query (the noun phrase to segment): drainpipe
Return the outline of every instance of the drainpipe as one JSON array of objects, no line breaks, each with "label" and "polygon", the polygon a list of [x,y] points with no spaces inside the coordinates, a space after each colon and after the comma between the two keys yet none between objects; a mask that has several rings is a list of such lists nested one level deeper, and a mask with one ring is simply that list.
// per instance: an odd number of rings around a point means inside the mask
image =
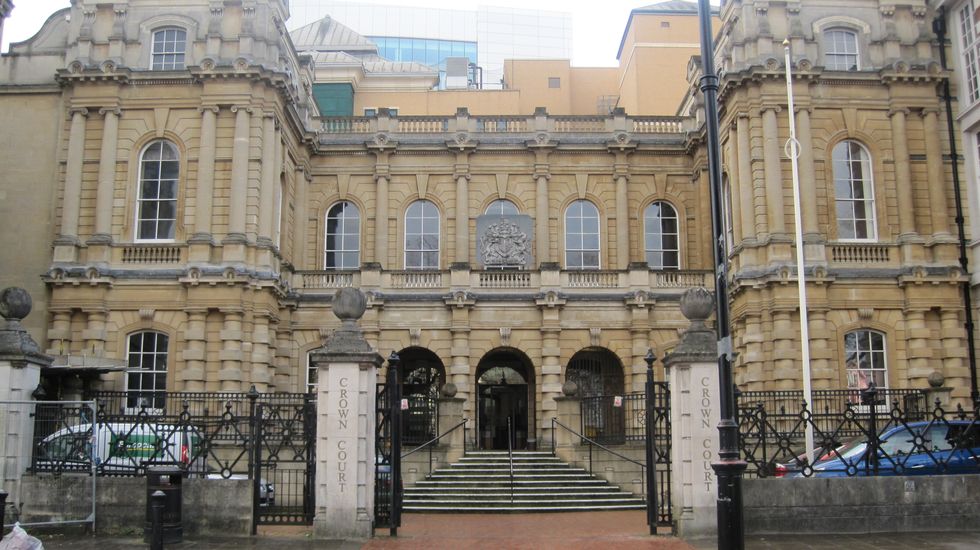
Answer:
[{"label": "drainpipe", "polygon": [[[967,249],[958,165],[959,158],[956,146],[957,141],[955,132],[949,78],[943,80],[942,95],[945,103],[947,126],[952,162],[952,173],[954,185],[954,198],[956,213],[955,219],[958,231],[960,257],[959,261],[967,280],[961,284],[964,305],[966,316],[965,322],[968,344],[968,358],[970,366],[971,390],[971,399],[975,408],[980,402],[980,394],[978,390],[977,367],[973,317],[973,310],[970,283],[971,278],[968,266]],[[940,60],[942,69],[947,71],[946,46],[946,12],[945,7],[940,7],[939,12],[933,23],[933,30],[937,36],[939,43]]]}]

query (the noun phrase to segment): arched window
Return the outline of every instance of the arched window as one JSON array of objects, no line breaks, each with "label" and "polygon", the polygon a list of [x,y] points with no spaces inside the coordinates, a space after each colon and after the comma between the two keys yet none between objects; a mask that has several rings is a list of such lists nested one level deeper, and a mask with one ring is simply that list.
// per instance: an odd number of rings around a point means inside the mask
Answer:
[{"label": "arched window", "polygon": [[862,329],[846,333],[844,341],[847,383],[849,389],[862,390],[868,387],[872,381],[877,388],[887,388],[887,367],[885,347],[885,335],[878,331]]},{"label": "arched window", "polygon": [[962,61],[962,72],[965,83],[967,105],[972,104],[980,100],[980,35],[978,31],[973,2],[964,2],[958,10],[959,25]]},{"label": "arched window", "polygon": [[823,38],[824,42],[824,63],[826,70],[857,71],[859,67],[858,42],[856,33],[850,30],[832,29],[824,32]]},{"label": "arched window", "polygon": [[152,54],[151,70],[182,70],[185,66],[186,38],[186,30],[178,28],[166,28],[153,31]]},{"label": "arched window", "polygon": [[600,235],[598,210],[594,204],[585,200],[577,200],[568,207],[565,213],[565,245],[566,269],[598,269],[600,265]]},{"label": "arched window", "polygon": [[128,338],[127,369],[127,407],[134,408],[145,406],[149,408],[163,409],[165,404],[167,377],[168,349],[169,337],[165,334],[153,331],[143,331],[130,334]]},{"label": "arched window", "polygon": [[177,205],[177,195],[179,175],[179,152],[174,144],[165,140],[159,140],[151,143],[144,149],[140,161],[136,232],[136,241],[157,240],[173,240],[175,236]]},{"label": "arched window", "polygon": [[670,204],[660,201],[649,204],[644,213],[644,231],[646,259],[649,267],[655,269],[679,269],[679,240],[678,221],[676,212]]},{"label": "arched window", "polygon": [[360,264],[359,255],[360,221],[358,208],[350,201],[343,201],[335,204],[329,209],[326,220],[325,257],[325,269],[358,269]]},{"label": "arched window", "polygon": [[405,269],[438,269],[439,265],[440,237],[440,223],[439,212],[435,204],[427,200],[420,200],[411,204],[406,212],[405,229]]},{"label": "arched window", "polygon": [[502,216],[509,215],[515,215],[519,214],[519,210],[513,202],[503,199],[495,200],[487,207],[485,214],[489,215],[498,215]]},{"label": "arched window", "polygon": [[869,155],[864,147],[857,142],[848,140],[838,143],[833,150],[833,169],[835,192],[835,200],[839,240],[873,240],[877,239],[872,169]]}]

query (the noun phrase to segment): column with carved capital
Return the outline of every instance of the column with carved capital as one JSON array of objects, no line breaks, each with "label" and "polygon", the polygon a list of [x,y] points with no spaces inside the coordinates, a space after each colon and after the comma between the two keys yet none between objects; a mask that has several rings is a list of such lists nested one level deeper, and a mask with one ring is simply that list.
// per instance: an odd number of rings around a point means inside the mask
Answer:
[{"label": "column with carved capital", "polygon": [[550,248],[550,237],[549,226],[550,212],[548,196],[548,181],[551,175],[547,173],[539,173],[535,175],[536,181],[535,221],[536,249],[537,260],[539,264],[544,263],[548,263],[553,261]]},{"label": "column with carved capital", "polygon": [[219,356],[221,363],[221,369],[218,374],[218,378],[220,385],[220,391],[231,392],[237,392],[242,391],[242,370],[243,352],[242,348],[243,334],[242,326],[243,314],[241,310],[231,309],[221,309],[224,319],[220,335],[222,346]]},{"label": "column with carved capital", "polygon": [[[468,264],[470,260],[469,250],[470,232],[470,220],[468,186],[470,176],[468,172],[468,165],[461,166],[457,162],[456,184],[456,203],[455,248],[455,263],[462,264]],[[464,154],[459,154],[458,157],[466,158]],[[467,172],[461,172],[465,168]]]},{"label": "column with carved capital", "polygon": [[[113,196],[117,158],[118,138],[118,121],[120,113],[119,108],[106,108],[99,111],[104,117],[104,123],[101,147],[96,199],[95,228],[93,236],[86,243],[90,245],[106,245],[112,242],[111,229],[113,202]],[[89,261],[109,261],[108,248],[103,249],[100,257],[92,257],[100,255],[90,248],[89,253]]]},{"label": "column with carved capital", "polygon": [[62,204],[61,229],[59,237],[55,241],[54,262],[73,262],[77,260],[78,230],[80,211],[86,127],[86,121],[88,114],[88,109],[82,108],[73,108],[69,110],[71,118],[65,174],[65,186]]},{"label": "column with carved capital", "polygon": [[786,233],[784,209],[784,203],[783,180],[780,161],[782,157],[782,145],[779,140],[777,114],[780,109],[776,107],[766,107],[762,109],[763,127],[765,190],[765,202],[767,206],[767,224],[770,237],[775,236],[782,236]]},{"label": "column with carved capital", "polygon": [[[904,243],[916,236],[914,216],[913,192],[908,147],[906,118],[908,111],[904,109],[892,109],[890,113],[894,162],[895,178],[899,225],[899,240]],[[905,260],[911,259],[906,251]]]},{"label": "column with carved capital", "polygon": [[244,261],[244,246],[247,242],[246,229],[246,215],[248,188],[251,109],[243,106],[235,106],[230,110],[236,115],[232,153],[231,186],[229,200],[229,207],[227,235],[223,241],[223,255],[225,261],[239,262]]},{"label": "column with carved capital", "polygon": [[301,167],[297,167],[294,173],[295,195],[296,209],[293,224],[293,240],[292,263],[296,270],[311,268],[307,262],[306,238],[308,227],[308,219],[307,202],[308,188],[311,178],[309,172]]},{"label": "column with carved capital", "polygon": [[276,135],[276,119],[273,111],[263,113],[263,124],[260,190],[258,236],[257,243],[262,247],[270,249],[273,245],[273,229],[275,194],[275,179],[276,169],[275,165],[276,151],[275,141]]},{"label": "column with carved capital", "polygon": [[617,256],[616,267],[619,269],[627,269],[630,262],[629,249],[630,242],[628,196],[628,184],[629,176],[626,174],[616,174],[616,221],[617,237],[616,250]]},{"label": "column with carved capital", "polygon": [[377,212],[375,218],[375,240],[374,261],[379,264],[383,268],[388,265],[388,228],[389,215],[388,208],[388,180],[387,169],[385,172],[376,174],[375,178],[376,182],[376,196]]},{"label": "column with carved capital", "polygon": [[215,154],[216,146],[216,127],[219,108],[215,106],[206,106],[199,109],[202,114],[198,164],[194,225],[194,233],[188,241],[189,245],[189,257],[191,262],[204,263],[210,261],[211,247],[213,245],[211,221],[214,214],[213,207]]},{"label": "column with carved capital", "polygon": [[934,236],[947,238],[950,234],[949,219],[949,212],[947,200],[944,161],[942,152],[941,139],[942,134],[939,128],[937,109],[926,109],[922,111],[926,156],[930,211]]},{"label": "column with carved capital", "polygon": [[[737,115],[736,127],[737,141],[737,183],[736,187],[739,205],[740,219],[732,222],[740,224],[743,244],[748,245],[756,243],[755,198],[750,145],[750,119],[748,113],[742,112]],[[739,264],[743,267],[756,264],[754,248],[744,247]]]},{"label": "column with carved capital", "polygon": [[800,147],[800,152],[798,161],[800,181],[800,191],[801,211],[804,241],[810,245],[816,241],[820,241],[819,229],[817,217],[817,196],[812,134],[810,114],[811,108],[798,108],[797,113],[797,136]]}]

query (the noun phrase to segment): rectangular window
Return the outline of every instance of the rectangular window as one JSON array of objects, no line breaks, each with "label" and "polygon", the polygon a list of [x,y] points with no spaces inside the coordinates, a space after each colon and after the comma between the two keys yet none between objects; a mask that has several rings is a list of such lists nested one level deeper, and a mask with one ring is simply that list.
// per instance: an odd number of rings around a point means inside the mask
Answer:
[{"label": "rectangular window", "polygon": [[364,108],[364,116],[367,117],[373,117],[377,116],[377,109],[375,108]]},{"label": "rectangular window", "polygon": [[962,47],[963,63],[963,71],[967,93],[968,103],[972,104],[980,100],[980,43],[978,39],[973,4],[973,0],[968,0],[959,11],[960,27],[960,38]]},{"label": "rectangular window", "polygon": [[151,70],[179,70],[184,69],[186,41],[186,32],[182,29],[163,29],[153,33]]},{"label": "rectangular window", "polygon": [[548,87],[553,89],[557,89],[560,88],[560,78],[558,77],[549,77],[548,80]]}]

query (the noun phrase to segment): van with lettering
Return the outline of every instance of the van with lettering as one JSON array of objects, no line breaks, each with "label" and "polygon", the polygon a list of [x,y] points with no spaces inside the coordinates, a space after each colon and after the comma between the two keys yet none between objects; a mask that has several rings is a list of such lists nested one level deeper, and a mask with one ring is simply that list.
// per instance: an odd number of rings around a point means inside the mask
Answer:
[{"label": "van with lettering", "polygon": [[196,427],[161,424],[110,423],[84,423],[64,428],[46,437],[37,445],[33,465],[36,472],[86,472],[91,470],[93,463],[100,474],[141,475],[148,465],[175,465],[191,474],[204,474],[204,459],[201,455],[202,438]]}]

